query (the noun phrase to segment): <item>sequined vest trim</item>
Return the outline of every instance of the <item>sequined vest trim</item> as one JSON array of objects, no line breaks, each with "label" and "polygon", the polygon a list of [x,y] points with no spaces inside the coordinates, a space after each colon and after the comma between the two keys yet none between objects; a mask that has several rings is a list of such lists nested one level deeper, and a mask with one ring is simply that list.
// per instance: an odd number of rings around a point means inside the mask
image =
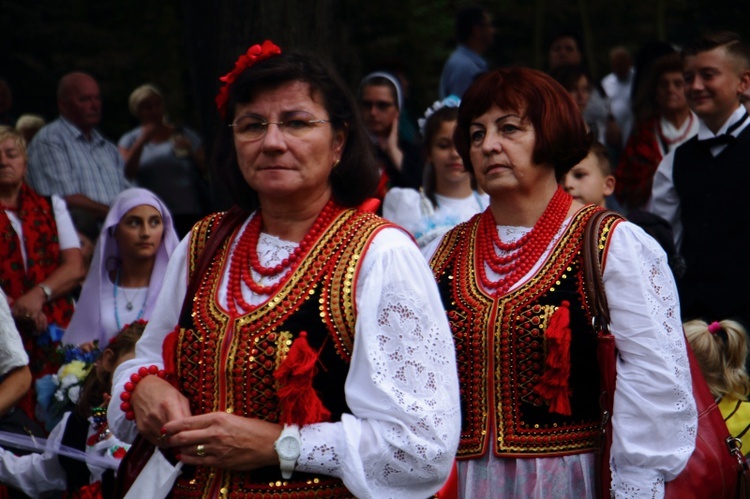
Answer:
[{"label": "sequined vest trim", "polygon": [[[458,458],[473,458],[482,456],[487,452],[490,436],[494,434],[493,452],[499,457],[534,457],[581,453],[598,449],[600,436],[599,371],[596,360],[596,337],[586,308],[582,277],[583,273],[580,251],[583,230],[586,222],[596,209],[588,206],[577,213],[535,276],[508,294],[494,298],[480,287],[475,270],[478,260],[476,249],[480,215],[454,229],[446,235],[431,261],[455,340],[461,392],[462,426]],[[546,346],[544,333],[550,318],[565,299],[570,303],[570,401],[572,413],[569,417],[550,412],[547,403],[533,390],[544,374]],[[611,217],[603,225],[601,250],[605,248],[608,234],[618,217]]]},{"label": "sequined vest trim", "polygon": [[[228,249],[237,232],[225,242],[205,274],[193,302],[192,327],[181,329],[178,336],[177,370],[179,387],[189,400],[193,414],[221,411],[276,422],[279,418],[274,371],[283,360],[293,340],[303,330],[307,332],[310,345],[320,352],[319,367],[312,384],[331,413],[331,421],[339,421],[343,412],[350,412],[345,402],[344,387],[352,352],[356,318],[354,293],[360,261],[376,233],[390,224],[373,214],[345,209],[332,223],[290,277],[267,302],[248,314],[233,317],[217,303],[218,290],[229,260]],[[177,480],[171,497],[230,497],[235,498],[266,497],[352,497],[339,479],[296,472],[290,480],[282,480],[278,466],[247,472],[239,472],[199,466]],[[193,271],[207,239],[221,215],[213,215],[193,228],[189,253],[189,269]]]}]

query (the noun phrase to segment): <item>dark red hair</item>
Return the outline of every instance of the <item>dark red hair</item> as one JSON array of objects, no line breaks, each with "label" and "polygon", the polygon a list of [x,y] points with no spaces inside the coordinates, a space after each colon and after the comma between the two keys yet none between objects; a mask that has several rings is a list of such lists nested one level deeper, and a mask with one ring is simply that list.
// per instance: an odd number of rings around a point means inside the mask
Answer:
[{"label": "dark red hair", "polygon": [[591,139],[580,111],[568,92],[548,75],[533,69],[519,67],[497,69],[479,76],[462,97],[454,138],[456,147],[464,162],[465,167],[473,173],[470,156],[470,126],[473,120],[485,113],[494,105],[505,110],[511,110],[523,115],[532,125],[537,136],[532,159],[535,163],[552,165],[559,180],[567,171],[587,156]]}]

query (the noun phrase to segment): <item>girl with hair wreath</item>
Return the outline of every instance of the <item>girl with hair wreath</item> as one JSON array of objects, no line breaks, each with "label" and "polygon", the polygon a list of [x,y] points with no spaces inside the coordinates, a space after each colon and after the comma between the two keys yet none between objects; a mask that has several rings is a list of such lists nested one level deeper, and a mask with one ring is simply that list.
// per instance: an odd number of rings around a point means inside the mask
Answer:
[{"label": "girl with hair wreath", "polygon": [[443,100],[435,102],[426,112],[424,117],[419,120],[420,131],[427,160],[424,172],[424,183],[421,189],[393,187],[387,192],[383,202],[383,217],[407,229],[415,238],[419,246],[423,247],[449,230],[457,224],[467,220],[488,206],[488,195],[477,192],[469,172],[464,167],[463,162],[454,145],[453,137],[460,100],[453,95]]},{"label": "girl with hair wreath", "polygon": [[[107,411],[112,385],[112,375],[119,364],[133,357],[136,344],[146,325],[144,320],[125,326],[119,334],[113,337],[89,370],[80,388],[80,394],[73,410],[64,414],[62,420],[51,430],[44,452],[20,456],[0,447],[0,482],[8,486],[22,491],[32,497],[39,497],[53,491],[68,491],[69,497],[96,499],[112,497],[114,473],[130,445],[113,436],[108,427]],[[60,453],[61,447],[85,453],[87,462],[69,456],[69,452]]]}]

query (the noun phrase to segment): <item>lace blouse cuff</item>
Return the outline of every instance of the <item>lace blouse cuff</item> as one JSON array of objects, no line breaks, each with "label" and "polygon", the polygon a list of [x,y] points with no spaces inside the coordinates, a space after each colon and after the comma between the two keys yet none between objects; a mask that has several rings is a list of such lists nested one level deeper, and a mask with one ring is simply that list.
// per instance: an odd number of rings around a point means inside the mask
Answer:
[{"label": "lace blouse cuff", "polygon": [[341,477],[341,456],[339,449],[345,448],[345,438],[341,423],[319,423],[305,426],[300,429],[301,447],[301,453],[297,463],[296,470],[310,473]]},{"label": "lace blouse cuff", "polygon": [[665,480],[664,475],[657,470],[625,466],[619,466],[612,476],[612,497],[619,499],[649,498],[660,499],[664,497],[664,488]]}]

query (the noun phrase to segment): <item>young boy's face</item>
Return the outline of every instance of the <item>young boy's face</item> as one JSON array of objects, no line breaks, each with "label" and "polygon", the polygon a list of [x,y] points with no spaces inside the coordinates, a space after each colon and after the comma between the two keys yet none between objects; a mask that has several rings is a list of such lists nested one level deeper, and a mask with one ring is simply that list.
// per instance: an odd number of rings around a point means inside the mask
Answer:
[{"label": "young boy's face", "polygon": [[725,47],[718,47],[711,50],[685,57],[685,79],[687,86],[687,96],[691,107],[713,132],[717,132],[740,103],[740,96],[750,82],[750,77],[747,71],[741,70],[739,62],[726,52]]},{"label": "young boy's face", "polygon": [[604,176],[598,164],[598,160],[595,154],[589,153],[585,159],[571,169],[566,175],[562,183],[565,190],[573,196],[573,198],[585,204],[594,204],[605,208],[605,197],[613,192],[614,188],[614,177],[610,175]]}]

